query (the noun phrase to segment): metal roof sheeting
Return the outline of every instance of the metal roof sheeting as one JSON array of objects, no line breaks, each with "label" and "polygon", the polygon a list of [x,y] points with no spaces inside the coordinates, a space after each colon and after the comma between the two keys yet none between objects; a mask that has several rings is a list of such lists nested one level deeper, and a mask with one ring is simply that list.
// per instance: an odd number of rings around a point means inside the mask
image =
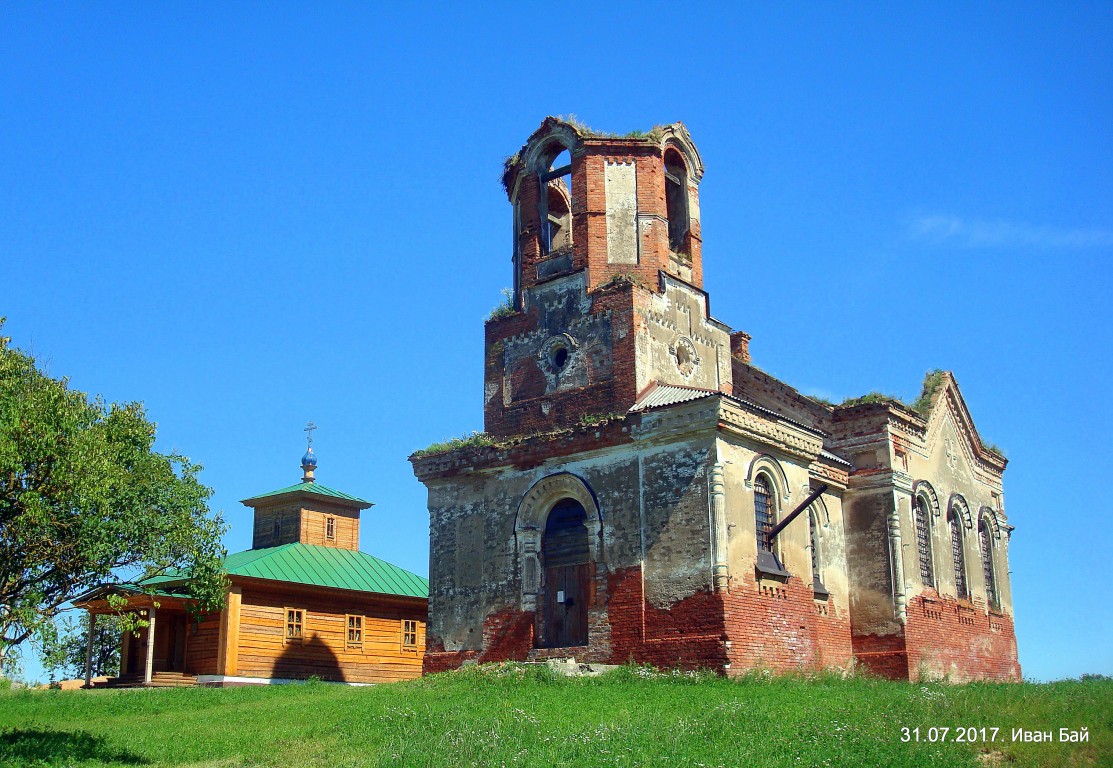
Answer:
[{"label": "metal roof sheeting", "polygon": [[812,426],[808,425],[748,400],[721,392],[673,385],[657,384],[654,388],[645,393],[639,401],[629,409],[631,413],[688,402],[712,396],[719,396],[777,420],[791,424],[818,435],[825,436],[825,432]]},{"label": "metal roof sheeting", "polygon": [[821,456],[836,463],[843,465],[847,467],[852,467],[851,463],[832,453],[826,450],[821,450]]},{"label": "metal roof sheeting", "polygon": [[242,501],[241,503],[248,504],[259,499],[286,494],[301,492],[359,503],[370,507],[372,503],[355,496],[333,489],[316,482],[302,482],[288,487],[261,494]]},{"label": "metal roof sheeting", "polygon": [[230,555],[224,560],[228,575],[265,579],[317,586],[420,598],[428,598],[428,580],[363,552],[332,547],[293,543],[271,548],[248,550]]},{"label": "metal roof sheeting", "polygon": [[696,400],[714,395],[721,394],[717,392],[674,385],[664,385],[658,384],[641,398],[634,406],[630,408],[630,412],[637,412],[659,407],[663,407]]}]

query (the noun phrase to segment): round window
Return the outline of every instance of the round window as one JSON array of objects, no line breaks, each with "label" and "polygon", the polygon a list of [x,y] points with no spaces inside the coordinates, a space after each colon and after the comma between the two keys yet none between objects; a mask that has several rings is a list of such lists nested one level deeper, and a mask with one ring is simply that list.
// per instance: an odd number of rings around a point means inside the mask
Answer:
[{"label": "round window", "polygon": [[573,338],[567,334],[562,334],[548,338],[542,345],[538,353],[539,359],[545,369],[552,374],[558,374],[565,370],[572,362],[573,356],[576,350],[577,344]]},{"label": "round window", "polygon": [[671,350],[677,367],[681,374],[686,377],[691,375],[698,365],[700,360],[696,353],[695,347],[691,340],[685,337],[679,337],[672,346]]}]

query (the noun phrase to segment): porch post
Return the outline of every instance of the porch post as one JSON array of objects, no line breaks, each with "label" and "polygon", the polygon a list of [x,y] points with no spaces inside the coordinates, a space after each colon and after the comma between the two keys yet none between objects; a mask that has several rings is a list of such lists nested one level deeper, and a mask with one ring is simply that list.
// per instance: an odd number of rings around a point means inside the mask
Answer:
[{"label": "porch post", "polygon": [[238,659],[240,614],[242,599],[242,587],[238,585],[233,585],[226,595],[226,604],[220,615],[217,675],[235,676],[238,666]]},{"label": "porch post", "polygon": [[85,678],[84,687],[87,688],[91,687],[92,668],[92,658],[94,643],[94,638],[97,614],[89,610],[89,626],[87,640],[85,667]]},{"label": "porch post", "polygon": [[154,636],[156,625],[156,614],[157,610],[152,606],[149,610],[149,625],[147,629],[147,649],[145,670],[144,677],[144,683],[149,685],[152,681],[153,671],[154,643]]}]

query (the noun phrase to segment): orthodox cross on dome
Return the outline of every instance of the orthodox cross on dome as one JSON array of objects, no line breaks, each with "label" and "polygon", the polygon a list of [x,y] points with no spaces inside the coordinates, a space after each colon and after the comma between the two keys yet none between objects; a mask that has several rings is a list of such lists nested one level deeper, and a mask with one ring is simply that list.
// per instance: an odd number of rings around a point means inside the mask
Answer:
[{"label": "orthodox cross on dome", "polygon": [[310,483],[315,482],[314,473],[317,463],[317,459],[313,451],[312,444],[312,432],[318,428],[312,421],[309,421],[303,431],[307,432],[307,450],[302,458],[301,465],[303,472],[302,483],[306,482]]}]

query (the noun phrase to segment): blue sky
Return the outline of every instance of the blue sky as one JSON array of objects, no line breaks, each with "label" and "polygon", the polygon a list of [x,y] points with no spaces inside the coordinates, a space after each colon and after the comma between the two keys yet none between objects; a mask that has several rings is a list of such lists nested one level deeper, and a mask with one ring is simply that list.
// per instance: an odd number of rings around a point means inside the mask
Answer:
[{"label": "blue sky", "polygon": [[753,335],[754,363],[806,392],[838,400],[876,389],[912,400],[927,369],[953,369],[982,435],[1008,453],[1004,502],[1015,530],[1011,563],[1020,656],[1025,675],[1039,680],[1113,671],[1112,625],[1104,605],[1111,540],[1108,511],[1112,312],[1108,298],[1113,240],[1113,6],[1106,4],[876,4],[660,5],[644,3],[601,7],[516,4],[374,8],[369,4],[102,5],[6,3],[0,12],[0,314],[8,317],[5,333],[77,388],[114,400],[141,400],[159,426],[159,449],[181,451],[205,466],[203,477],[232,527],[228,549],[249,547],[249,513],[238,500],[297,481],[306,420],[315,420],[320,481],[377,502],[364,516],[362,548],[422,574],[428,569],[426,498],[405,457],[433,441],[482,428],[482,320],[511,283],[509,208],[498,182],[501,165],[548,114],[573,114],[597,129],[624,132],[681,119],[688,126],[707,166],[701,192],[706,285],[716,317]]}]

